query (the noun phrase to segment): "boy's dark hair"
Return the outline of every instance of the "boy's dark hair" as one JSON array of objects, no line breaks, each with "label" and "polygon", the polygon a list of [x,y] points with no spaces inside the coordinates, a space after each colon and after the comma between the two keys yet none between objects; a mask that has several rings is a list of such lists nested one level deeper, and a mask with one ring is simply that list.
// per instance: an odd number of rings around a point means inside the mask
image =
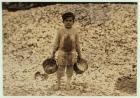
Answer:
[{"label": "boy's dark hair", "polygon": [[72,12],[66,12],[68,13],[64,13],[62,16],[63,22],[66,18],[71,17],[72,17],[74,22],[75,16]]}]

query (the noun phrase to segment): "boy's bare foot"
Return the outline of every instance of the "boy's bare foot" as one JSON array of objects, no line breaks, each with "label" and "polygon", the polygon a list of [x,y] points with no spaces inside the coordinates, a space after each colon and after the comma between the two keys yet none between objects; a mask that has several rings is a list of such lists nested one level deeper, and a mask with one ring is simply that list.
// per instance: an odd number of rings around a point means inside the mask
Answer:
[{"label": "boy's bare foot", "polygon": [[53,88],[55,90],[59,90],[60,88],[60,86],[58,85],[54,85]]},{"label": "boy's bare foot", "polygon": [[66,90],[71,90],[72,88],[70,84],[67,84],[66,86]]}]

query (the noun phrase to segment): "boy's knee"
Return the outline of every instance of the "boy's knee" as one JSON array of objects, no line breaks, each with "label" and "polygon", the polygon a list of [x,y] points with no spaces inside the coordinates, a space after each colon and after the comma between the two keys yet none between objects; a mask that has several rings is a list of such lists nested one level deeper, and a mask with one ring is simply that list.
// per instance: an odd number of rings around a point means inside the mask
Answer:
[{"label": "boy's knee", "polygon": [[73,73],[73,66],[67,66],[67,72],[66,70],[67,77],[72,77]]},{"label": "boy's knee", "polygon": [[73,73],[67,73],[67,77],[72,77]]},{"label": "boy's knee", "polygon": [[64,74],[63,72],[58,72],[57,74],[57,78],[60,78],[65,75]]},{"label": "boy's knee", "polygon": [[58,78],[62,78],[60,77],[64,76],[64,72],[65,68],[62,66],[58,66],[57,75]]}]

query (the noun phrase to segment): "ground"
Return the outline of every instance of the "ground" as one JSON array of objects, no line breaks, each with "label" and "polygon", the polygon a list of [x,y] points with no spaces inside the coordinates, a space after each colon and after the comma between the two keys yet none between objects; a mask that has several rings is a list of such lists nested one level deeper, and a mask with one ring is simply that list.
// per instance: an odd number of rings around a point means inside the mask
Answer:
[{"label": "ground", "polygon": [[[137,32],[137,4],[58,4],[42,7],[33,8],[28,10],[21,10],[13,12],[10,12],[4,9],[2,13],[3,33],[3,92],[5,96],[54,96],[52,95],[61,96],[125,96],[135,96],[137,92],[136,91],[136,80],[137,82],[136,73],[136,67]],[[82,55],[88,62],[89,67],[87,71],[82,74],[76,75],[75,72],[72,81],[72,85],[73,89],[69,90],[69,91],[65,89],[66,80],[64,76],[63,82],[60,90],[54,90],[53,88],[56,83],[56,73],[49,75],[43,80],[34,80],[34,74],[38,71],[44,73],[42,66],[43,61],[50,56],[54,37],[57,29],[63,27],[61,16],[65,11],[72,11],[76,16],[75,25],[73,26],[79,29],[81,51]]]}]

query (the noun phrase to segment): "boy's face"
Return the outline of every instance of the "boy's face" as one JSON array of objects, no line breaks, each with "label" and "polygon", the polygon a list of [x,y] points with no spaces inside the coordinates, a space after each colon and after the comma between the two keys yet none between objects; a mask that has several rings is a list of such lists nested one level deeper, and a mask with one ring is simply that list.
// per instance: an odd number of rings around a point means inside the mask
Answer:
[{"label": "boy's face", "polygon": [[65,28],[69,29],[73,27],[72,26],[74,23],[74,21],[72,17],[69,17],[67,18],[63,21]]}]

